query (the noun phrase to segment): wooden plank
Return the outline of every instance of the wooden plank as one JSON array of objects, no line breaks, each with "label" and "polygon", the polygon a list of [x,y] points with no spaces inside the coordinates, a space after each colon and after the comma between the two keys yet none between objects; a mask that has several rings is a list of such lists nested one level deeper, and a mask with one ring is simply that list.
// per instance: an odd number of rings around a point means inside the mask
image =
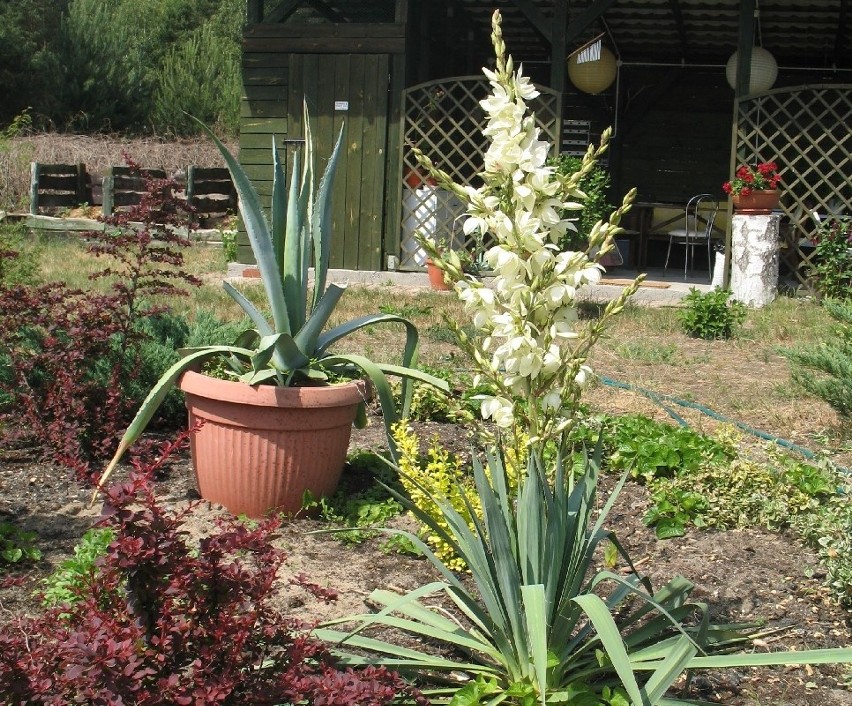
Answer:
[{"label": "wooden plank", "polygon": [[[393,255],[399,258],[401,250],[401,196],[402,190],[400,186],[402,153],[402,96],[405,74],[405,58],[395,55],[390,58],[390,82],[388,114],[388,123],[386,127],[387,140],[386,156],[384,162],[387,166],[384,176],[384,189],[385,193],[382,255]],[[383,261],[379,264],[384,267]]]},{"label": "wooden plank", "polygon": [[286,116],[282,118],[262,117],[243,117],[240,121],[240,127],[241,137],[245,135],[266,134],[286,134],[288,130],[288,124]]},{"label": "wooden plank", "polygon": [[256,25],[247,29],[244,36],[248,39],[261,38],[274,38],[279,39],[302,38],[320,39],[341,38],[405,38],[407,29],[403,23],[326,23],[318,24],[280,23],[278,24],[264,24]]},{"label": "wooden plank", "polygon": [[364,98],[363,113],[367,118],[362,128],[362,162],[361,179],[364,186],[360,202],[358,270],[377,271],[383,269],[382,246],[383,233],[385,173],[387,148],[388,82],[389,58],[386,54],[365,56],[365,75],[364,84],[366,91]]},{"label": "wooden plank", "polygon": [[74,174],[65,176],[53,175],[40,171],[38,183],[39,190],[55,190],[70,191],[76,194],[77,190],[78,182],[76,171]]},{"label": "wooden plank", "polygon": [[240,113],[241,117],[256,118],[254,117],[277,118],[286,117],[287,113],[287,102],[283,100],[267,101],[241,101],[240,108]]},{"label": "wooden plank", "polygon": [[222,167],[206,167],[194,166],[194,172],[196,181],[213,181],[217,180],[226,181],[230,184],[231,181],[229,169]]},{"label": "wooden plank", "polygon": [[333,36],[318,38],[297,36],[293,37],[245,37],[243,44],[244,52],[271,52],[279,48],[292,54],[300,53],[308,54],[369,53],[388,53],[401,54],[405,52],[406,41],[404,37],[337,37]]},{"label": "wooden plank", "polygon": [[242,57],[242,67],[244,72],[265,68],[288,68],[289,54],[281,51],[268,52],[244,53]]},{"label": "wooden plank", "polygon": [[163,169],[147,168],[143,168],[138,170],[123,166],[114,166],[110,168],[114,176],[134,176],[138,174],[142,179],[146,176],[157,179],[162,179],[166,177],[166,173]]},{"label": "wooden plank", "polygon": [[194,184],[193,196],[218,195],[228,198],[232,191],[233,187],[230,180],[224,182],[220,181],[200,181],[196,180]]},{"label": "wooden plank", "polygon": [[[281,142],[281,135],[277,133],[247,133],[240,136],[239,146],[241,151],[246,151],[246,163],[260,163],[255,160],[251,159],[252,156],[269,158],[274,136],[277,142]],[[250,150],[258,150],[254,156]],[[242,153],[240,158],[243,159]]]},{"label": "wooden plank", "polygon": [[[263,141],[263,146],[255,148],[241,148],[240,157],[241,163],[245,165],[270,165],[270,170],[272,155],[271,151],[272,143],[272,136],[267,135]],[[280,140],[276,141],[281,149]]]},{"label": "wooden plank", "polygon": [[78,172],[78,165],[74,164],[39,164],[39,175],[63,175],[76,176]]},{"label": "wooden plank", "polygon": [[241,100],[256,101],[260,100],[269,101],[287,101],[287,90],[286,83],[278,85],[273,86],[265,85],[252,85],[248,86],[244,85]]},{"label": "wooden plank", "polygon": [[192,204],[198,214],[203,215],[218,213],[225,213],[229,211],[233,211],[233,205],[230,199],[226,198],[209,198],[203,197],[194,199]]},{"label": "wooden plank", "polygon": [[40,193],[38,199],[38,208],[63,208],[76,206],[80,204],[75,193],[53,194],[55,193]]},{"label": "wooden plank", "polygon": [[334,111],[335,122],[334,129],[335,135],[339,124],[345,120],[345,130],[342,156],[336,177],[334,210],[336,227],[333,236],[333,247],[339,266],[351,269],[357,269],[360,244],[359,217],[362,190],[370,187],[361,181],[361,166],[364,122],[363,97],[365,89],[363,55],[349,55],[344,57],[345,61],[338,60],[335,73],[335,100],[345,100],[349,106],[346,111]]}]

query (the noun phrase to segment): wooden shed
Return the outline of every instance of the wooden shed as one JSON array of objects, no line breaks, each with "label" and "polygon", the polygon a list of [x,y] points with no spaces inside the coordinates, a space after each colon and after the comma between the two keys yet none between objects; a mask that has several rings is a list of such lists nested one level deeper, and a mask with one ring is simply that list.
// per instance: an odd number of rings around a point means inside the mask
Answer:
[{"label": "wooden shed", "polygon": [[[609,125],[615,130],[608,158],[615,198],[636,185],[641,204],[682,204],[696,192],[718,193],[738,161],[776,160],[782,169],[785,189],[781,205],[790,242],[786,255],[793,270],[807,253],[798,247],[813,230],[809,212],[835,210],[852,213],[850,138],[852,119],[852,22],[848,0],[251,0],[244,38],[240,157],[262,195],[270,194],[272,135],[286,156],[301,146],[303,96],[313,116],[321,156],[328,154],[337,131],[344,125],[346,150],[335,187],[335,239],[332,266],[363,270],[418,269],[424,263],[411,235],[417,230],[458,243],[460,205],[448,193],[419,182],[410,146],[420,146],[461,182],[473,178],[485,144],[478,132],[483,120],[477,102],[488,93],[480,68],[491,61],[490,16],[499,7],[508,49],[543,91],[535,107],[540,125],[562,151],[580,152]],[[611,82],[593,94],[578,88],[568,74],[566,58],[596,38],[615,66]],[[772,54],[778,73],[770,89],[749,95],[749,71],[765,50]],[[653,230],[653,218],[636,209],[637,231]],[[641,265],[654,263],[658,255],[644,240]],[[726,66],[735,50],[743,61],[726,76]],[[252,254],[242,242],[238,256],[246,262]]]}]

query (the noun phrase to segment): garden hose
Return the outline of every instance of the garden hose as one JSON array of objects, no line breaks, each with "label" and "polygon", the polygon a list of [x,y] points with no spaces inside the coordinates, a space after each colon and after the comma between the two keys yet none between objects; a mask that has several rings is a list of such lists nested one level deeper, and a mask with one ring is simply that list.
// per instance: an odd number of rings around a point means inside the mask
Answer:
[{"label": "garden hose", "polygon": [[[639,393],[660,406],[681,426],[689,427],[689,423],[668,405],[672,404],[696,410],[709,417],[726,424],[730,424],[751,435],[771,442],[786,449],[796,452],[808,460],[817,460],[816,454],[810,450],[794,443],[754,428],[744,423],[726,417],[700,404],[677,398],[673,396],[652,391],[628,383],[620,382],[598,374],[598,378],[604,385]],[[839,466],[834,466],[838,471],[846,475],[852,475],[852,470]]]}]

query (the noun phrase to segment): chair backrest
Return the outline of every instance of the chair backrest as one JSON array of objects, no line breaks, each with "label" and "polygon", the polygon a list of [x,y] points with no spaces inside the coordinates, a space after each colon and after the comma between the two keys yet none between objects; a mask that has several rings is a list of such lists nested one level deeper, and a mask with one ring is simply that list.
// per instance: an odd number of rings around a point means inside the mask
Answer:
[{"label": "chair backrest", "polygon": [[707,238],[711,237],[713,227],[719,208],[719,201],[713,194],[705,193],[693,196],[688,202],[685,211],[685,228],[690,237]]}]

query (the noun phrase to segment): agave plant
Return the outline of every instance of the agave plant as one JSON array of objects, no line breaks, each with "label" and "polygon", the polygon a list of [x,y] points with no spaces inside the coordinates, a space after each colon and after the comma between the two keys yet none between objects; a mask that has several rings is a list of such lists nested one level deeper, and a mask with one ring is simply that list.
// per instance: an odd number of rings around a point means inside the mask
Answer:
[{"label": "agave plant", "polygon": [[[593,556],[603,540],[613,541],[632,569],[633,565],[614,535],[602,527],[625,479],[625,475],[593,523],[599,461],[588,459],[584,473],[575,483],[559,457],[550,480],[540,459],[533,453],[516,501],[510,493],[505,464],[500,451],[489,452],[486,467],[474,460],[475,483],[484,510],[480,520],[471,509],[472,527],[443,499],[432,496],[451,528],[448,533],[437,520],[395,492],[396,497],[426,526],[450,545],[468,566],[474,589],[448,569],[415,534],[404,533],[435,566],[444,578],[403,595],[380,589],[369,596],[381,611],[332,621],[314,632],[332,645],[345,664],[382,664],[436,687],[429,695],[454,706],[507,703],[534,706],[538,703],[574,703],[586,706],[644,706],[698,703],[664,696],[685,669],[793,663],[820,663],[852,660],[852,649],[766,654],[727,654],[756,635],[745,625],[711,625],[707,605],[688,600],[694,585],[680,575],[655,592],[635,570],[627,577],[605,570],[593,572]],[[370,625],[404,631],[423,641],[451,648],[463,657],[456,659],[399,646],[363,633]],[[425,598],[444,592],[464,618],[460,621]],[[343,633],[334,625],[355,622],[357,628]]]},{"label": "agave plant", "polygon": [[[100,480],[102,486],[126,450],[138,439],[170,389],[184,372],[214,358],[222,359],[226,373],[248,385],[271,384],[285,386],[367,376],[379,400],[387,429],[409,411],[411,378],[427,382],[447,391],[447,382],[415,369],[418,343],[417,329],[409,320],[394,314],[366,315],[324,331],[347,285],[327,283],[331,237],[331,192],[343,136],[342,128],[322,177],[316,183],[314,151],[308,112],[305,104],[305,165],[296,153],[288,191],[285,185],[285,177],[273,137],[272,151],[274,172],[270,223],[262,207],[260,197],[239,162],[207,127],[201,124],[215,142],[228,167],[239,198],[239,207],[262,281],[271,321],[228,281],[223,283],[224,289],[237,302],[255,326],[241,334],[233,345],[217,345],[182,350],[183,358],[166,371],[148,395],[121,440],[118,448]],[[330,347],[358,329],[381,323],[402,323],[407,331],[401,365],[377,364],[358,354],[331,354]],[[402,408],[398,411],[386,374],[403,377]],[[313,288],[311,292],[309,273],[313,265]]]}]

